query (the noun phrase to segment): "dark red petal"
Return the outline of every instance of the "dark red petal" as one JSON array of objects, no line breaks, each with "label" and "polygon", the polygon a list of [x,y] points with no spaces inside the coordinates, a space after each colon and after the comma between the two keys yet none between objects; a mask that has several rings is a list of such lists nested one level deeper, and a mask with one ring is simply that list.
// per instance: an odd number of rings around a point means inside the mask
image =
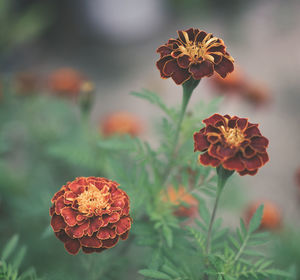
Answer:
[{"label": "dark red petal", "polygon": [[87,247],[96,248],[100,248],[102,245],[101,239],[100,241],[96,236],[88,237],[85,236],[80,239],[80,241],[81,245]]},{"label": "dark red petal", "polygon": [[64,197],[62,196],[58,198],[55,203],[55,212],[58,216],[59,215],[61,214],[61,210],[66,206],[64,203]]},{"label": "dark red petal", "polygon": [[214,167],[218,166],[220,164],[220,160],[217,159],[212,157],[208,154],[208,152],[205,153],[199,156],[199,159],[200,163],[207,166],[208,165],[210,165]]},{"label": "dark red petal", "polygon": [[73,181],[75,182],[71,182],[68,186],[71,191],[78,195],[79,195],[84,191],[84,187],[83,185],[78,183],[80,181]]},{"label": "dark red petal", "polygon": [[107,228],[103,228],[99,229],[98,233],[97,234],[97,238],[101,239],[102,240],[111,239],[116,237],[116,233],[115,229],[109,228],[105,227]]},{"label": "dark red petal", "polygon": [[203,62],[195,64],[191,64],[189,68],[189,71],[192,75],[195,80],[199,80],[203,77],[206,76],[210,77],[209,76],[213,75],[214,70],[213,65],[211,62],[205,60]]},{"label": "dark red petal", "polygon": [[102,225],[103,227],[104,222],[103,221],[100,217],[94,217],[90,219],[90,225],[88,229],[87,234],[90,236],[95,232],[99,230]]},{"label": "dark red petal", "polygon": [[269,140],[266,138],[262,136],[256,136],[251,138],[251,142],[250,145],[256,150],[261,151],[263,152],[264,150],[268,145],[269,144]]},{"label": "dark red petal", "polygon": [[206,37],[207,33],[203,31],[200,31],[196,36],[195,41],[198,42],[202,42],[205,37]]},{"label": "dark red petal", "polygon": [[236,155],[237,149],[236,147],[225,147],[221,145],[217,148],[217,154],[224,159],[226,158],[230,158],[234,157],[235,153]]},{"label": "dark red petal", "polygon": [[228,59],[224,57],[223,57],[222,61],[214,67],[215,71],[223,78],[225,78],[227,74],[233,71],[234,69],[233,63]]},{"label": "dark red petal", "polygon": [[243,158],[243,162],[245,166],[245,168],[249,170],[250,171],[252,171],[259,168],[263,165],[262,160],[257,156],[255,156],[251,158]]},{"label": "dark red petal", "polygon": [[258,155],[261,159],[263,163],[264,164],[269,161],[269,157],[267,153],[261,153],[263,154],[258,154]]},{"label": "dark red petal", "polygon": [[246,129],[244,133],[246,137],[251,138],[249,137],[256,136],[260,136],[261,134],[257,126],[258,125],[256,125],[252,126],[250,128],[250,126]]},{"label": "dark red petal", "polygon": [[184,43],[187,43],[184,34],[183,36],[183,31],[182,30],[178,30],[177,32],[180,40]]},{"label": "dark red petal", "polygon": [[208,135],[207,138],[208,142],[212,144],[216,144],[217,142],[221,141],[221,136],[219,135]]},{"label": "dark red petal", "polygon": [[79,238],[83,237],[84,234],[87,229],[88,229],[89,225],[89,221],[87,221],[81,225],[77,225],[73,227],[71,227],[67,226],[65,229],[66,233],[72,238]]},{"label": "dark red petal", "polygon": [[184,31],[188,34],[188,36],[190,41],[194,41],[195,38],[194,33],[194,28],[190,28]]},{"label": "dark red petal", "polygon": [[64,243],[64,245],[66,249],[70,254],[75,255],[79,252],[81,245],[80,247],[80,242],[76,239],[70,239]]},{"label": "dark red petal", "polygon": [[161,46],[157,49],[157,53],[160,53],[161,57],[168,55],[170,55],[173,50],[172,49],[172,48],[165,46],[167,45],[163,45]]},{"label": "dark red petal", "polygon": [[[223,125],[225,125],[224,117],[222,115],[218,114],[215,114],[210,117],[204,120],[203,119],[203,124],[204,122],[207,126],[210,125],[214,126],[217,122],[222,121]],[[216,131],[220,132],[219,130]]]},{"label": "dark red petal", "polygon": [[243,163],[239,154],[238,154],[234,157],[230,158],[223,162],[223,164],[222,164],[225,169],[232,170],[241,171],[245,169],[245,167]]},{"label": "dark red petal", "polygon": [[214,64],[216,64],[220,63],[221,59],[222,61],[222,57],[223,56],[219,55],[212,53],[213,54],[209,54],[214,58]]},{"label": "dark red petal", "polygon": [[61,196],[65,193],[65,192],[64,188],[63,190],[61,190],[55,193],[52,199],[51,200],[52,204],[53,203]]},{"label": "dark red petal", "polygon": [[174,72],[171,76],[174,82],[178,85],[180,85],[190,79],[191,76],[189,72],[185,69],[179,68],[178,70]]},{"label": "dark red petal", "polygon": [[129,231],[128,231],[124,233],[119,237],[123,240],[126,240],[127,239],[129,235]]},{"label": "dark red petal", "polygon": [[63,218],[62,217],[55,214],[54,214],[51,219],[51,223],[50,223],[52,228],[54,232],[57,232],[66,227],[66,224]]},{"label": "dark red petal", "polygon": [[250,158],[254,156],[256,153],[257,152],[250,147],[248,145],[245,149],[241,149],[244,157],[246,158]]},{"label": "dark red petal", "polygon": [[190,66],[190,57],[188,55],[185,55],[181,56],[177,58],[177,62],[179,66],[180,67],[185,69],[188,68],[189,64]]},{"label": "dark red petal", "polygon": [[248,120],[245,118],[240,118],[242,119],[238,119],[237,122],[237,126],[240,130],[244,131],[245,129],[246,127],[247,129],[248,124]]},{"label": "dark red petal", "polygon": [[194,132],[194,152],[197,151],[203,151],[208,148],[210,143],[207,141],[207,137],[201,133],[200,132],[196,132],[195,134]]},{"label": "dark red petal", "polygon": [[103,218],[104,225],[102,226],[106,226],[109,223],[117,223],[115,222],[119,221],[120,217],[120,214],[116,212],[115,212],[110,215],[103,215],[102,220]]},{"label": "dark red petal", "polygon": [[77,212],[70,207],[66,207],[61,210],[61,214],[65,221],[69,226],[75,226],[77,223],[76,217],[78,213],[79,212]]},{"label": "dark red petal", "polygon": [[55,205],[52,205],[49,210],[50,217],[51,216],[53,216],[55,212]]},{"label": "dark red petal", "polygon": [[220,160],[224,159],[223,158],[222,155],[221,157],[217,151],[217,147],[218,148],[221,146],[218,144],[216,145],[211,145],[208,150],[209,151],[207,151],[210,156],[214,158],[216,158]]},{"label": "dark red petal", "polygon": [[90,254],[96,252],[98,251],[96,251],[97,249],[96,248],[82,247],[82,251],[86,254]]},{"label": "dark red petal", "polygon": [[238,174],[242,176],[247,175],[252,175],[252,176],[256,174],[258,170],[258,169],[251,171],[250,171],[246,169],[237,173],[240,173]]},{"label": "dark red petal", "polygon": [[66,234],[64,230],[62,230],[58,232],[55,232],[56,237],[61,241],[65,243],[66,241],[70,239],[70,237]]},{"label": "dark red petal", "polygon": [[182,53],[182,51],[178,50],[176,50],[172,52],[171,55],[173,58],[178,58]]},{"label": "dark red petal", "polygon": [[117,236],[113,239],[109,239],[105,240],[102,241],[102,247],[105,248],[111,248],[116,245],[119,239],[119,236]]},{"label": "dark red petal", "polygon": [[172,59],[172,60],[167,61],[164,66],[163,68],[163,72],[166,76],[170,76],[176,71],[177,71],[179,67],[177,63],[176,59]]},{"label": "dark red petal", "polygon": [[167,76],[163,73],[163,69],[167,61],[172,60],[170,59],[174,59],[170,56],[166,56],[164,57],[163,57],[156,62],[156,64],[157,68],[161,71],[160,72],[162,78],[167,78],[171,76]]},{"label": "dark red petal", "polygon": [[130,229],[131,227],[131,219],[128,217],[123,217],[115,224],[116,228],[116,232],[119,236],[120,235],[124,233]]},{"label": "dark red petal", "polygon": [[[219,45],[221,46],[213,46],[207,49],[207,52],[211,52],[211,53],[215,52],[219,52],[224,53],[225,49],[225,46],[223,45]],[[220,62],[215,62],[218,63]]]}]

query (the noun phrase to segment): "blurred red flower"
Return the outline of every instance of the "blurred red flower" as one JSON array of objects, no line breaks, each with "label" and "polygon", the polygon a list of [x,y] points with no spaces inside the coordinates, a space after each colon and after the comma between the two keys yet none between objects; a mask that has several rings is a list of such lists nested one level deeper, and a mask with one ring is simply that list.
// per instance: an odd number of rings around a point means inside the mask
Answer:
[{"label": "blurred red flower", "polygon": [[250,83],[250,82],[246,84],[243,90],[243,92],[245,99],[251,103],[256,106],[264,105],[270,103],[271,99],[270,89],[265,85],[261,83]]},{"label": "blurred red flower", "polygon": [[211,33],[207,33],[198,29],[191,28],[184,31],[177,31],[179,37],[176,39],[169,39],[167,43],[159,47],[156,51],[160,54],[160,58],[156,64],[160,72],[162,78],[167,78],[171,77],[177,85],[184,83],[192,77],[195,80],[199,80],[204,77],[213,75],[215,70],[222,78],[225,78],[227,74],[234,70],[234,66],[233,64],[234,60],[226,51],[226,47],[222,39],[214,37]]},{"label": "blurred red flower", "polygon": [[245,220],[248,225],[250,221],[257,209],[261,204],[264,204],[264,207],[263,214],[261,222],[260,229],[270,230],[274,230],[280,228],[281,224],[281,220],[282,220],[280,211],[276,204],[270,201],[258,201],[251,203],[248,207],[245,214]]},{"label": "blurred red flower", "polygon": [[101,128],[100,126],[102,133],[106,136],[110,136],[116,134],[122,135],[126,134],[130,134],[132,136],[138,136],[142,131],[142,124],[139,118],[136,116],[128,112],[116,112],[107,116],[101,123]]},{"label": "blurred red flower", "polygon": [[52,73],[49,77],[49,81],[48,82],[50,90],[58,94],[61,94],[65,96],[70,97],[76,96],[80,93],[81,86],[85,79],[81,73],[71,68],[60,68]]},{"label": "blurred red flower", "polygon": [[81,247],[84,253],[101,252],[116,245],[120,238],[125,241],[128,236],[132,221],[129,214],[129,199],[126,193],[122,190],[118,188],[118,184],[105,178],[97,177],[79,177],[63,186],[53,197],[51,201],[53,204],[50,209],[51,221],[51,225],[58,239],[64,243],[66,249],[69,253],[74,255],[78,253]]},{"label": "blurred red flower", "polygon": [[[178,217],[193,217],[197,214],[198,208],[198,200],[195,198],[190,194],[186,192],[185,187],[181,186],[177,189],[172,186],[168,186],[167,193],[162,196],[162,200],[165,202],[168,202],[172,204],[177,209],[174,211],[174,215]],[[181,205],[184,204],[186,205]]]},{"label": "blurred red flower", "polygon": [[268,139],[261,135],[258,124],[252,124],[245,118],[240,118],[236,116],[232,117],[228,115],[223,116],[218,114],[215,114],[203,121],[206,126],[198,132],[194,133],[194,151],[205,152],[198,157],[201,164],[216,167],[221,165],[228,170],[235,170],[241,175],[255,175],[260,167],[262,167],[269,159],[266,149],[269,143]]}]

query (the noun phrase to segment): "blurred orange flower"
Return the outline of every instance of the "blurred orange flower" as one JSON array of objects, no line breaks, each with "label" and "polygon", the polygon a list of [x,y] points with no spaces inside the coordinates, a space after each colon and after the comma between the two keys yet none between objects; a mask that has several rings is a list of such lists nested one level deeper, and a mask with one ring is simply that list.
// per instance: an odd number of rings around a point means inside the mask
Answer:
[{"label": "blurred orange flower", "polygon": [[119,239],[126,240],[128,236],[132,221],[129,214],[129,199],[126,193],[122,190],[118,188],[118,184],[105,178],[97,177],[79,177],[63,186],[53,197],[51,201],[53,204],[50,209],[51,221],[52,228],[57,238],[63,242],[66,249],[69,253],[75,255],[79,252],[80,248],[86,253],[101,252],[106,249],[113,247],[118,243]]},{"label": "blurred orange flower", "polygon": [[132,136],[138,136],[142,131],[142,124],[139,118],[136,116],[128,112],[116,112],[107,116],[101,123],[101,130],[104,136],[110,136],[116,134],[122,135],[126,134],[130,134]]},{"label": "blurred orange flower", "polygon": [[235,66],[235,67],[234,71],[230,73],[224,78],[223,78],[216,74],[214,74],[210,80],[212,84],[221,94],[226,93],[237,93],[243,90],[244,86],[246,85],[246,81],[244,75],[241,71],[240,68]]},{"label": "blurred orange flower", "polygon": [[206,126],[198,132],[194,133],[194,151],[205,152],[199,156],[200,163],[207,166],[208,165],[215,167],[221,165],[228,170],[235,170],[241,175],[255,175],[260,167],[262,167],[269,159],[266,149],[269,143],[268,139],[261,135],[258,124],[249,123],[247,118],[240,118],[236,116],[223,115],[215,114],[203,121]]},{"label": "blurred orange flower", "polygon": [[274,230],[280,228],[282,220],[280,211],[276,204],[270,201],[264,200],[266,201],[258,201],[251,203],[248,207],[246,211],[245,218],[247,224],[249,223],[253,215],[257,209],[261,204],[264,204],[263,216],[262,217],[260,229],[270,230]]},{"label": "blurred orange flower", "polygon": [[39,90],[40,86],[40,80],[37,74],[32,72],[21,72],[17,74],[15,80],[16,90],[18,94],[24,95],[28,95],[36,93]]},{"label": "blurred orange flower", "polygon": [[82,84],[85,79],[81,73],[71,68],[62,68],[53,72],[49,77],[48,83],[49,85],[50,90],[58,94],[61,94],[70,97],[76,96],[79,94]]},{"label": "blurred orange flower", "polygon": [[162,78],[172,78],[176,84],[180,85],[188,80],[192,77],[195,80],[199,80],[205,76],[210,77],[216,72],[223,78],[225,78],[227,74],[234,70],[234,64],[233,66],[234,59],[227,53],[225,44],[224,44],[223,40],[213,36],[212,34],[198,29],[190,28],[190,29],[178,31],[178,38],[176,39],[170,38],[168,42],[158,48],[157,51],[160,54],[160,58],[156,64],[160,72]]},{"label": "blurred orange flower", "polygon": [[270,103],[271,99],[271,96],[269,88],[265,85],[261,83],[247,83],[244,88],[243,91],[245,99],[247,100],[254,105],[258,106],[260,105],[264,105]]},{"label": "blurred orange flower", "polygon": [[[174,211],[174,215],[178,217],[193,217],[196,215],[198,207],[198,200],[195,198],[190,194],[186,192],[185,187],[181,186],[177,189],[172,186],[168,186],[167,193],[162,196],[162,200],[165,202],[169,202],[176,207],[176,210]],[[182,205],[183,203],[187,205]]]}]

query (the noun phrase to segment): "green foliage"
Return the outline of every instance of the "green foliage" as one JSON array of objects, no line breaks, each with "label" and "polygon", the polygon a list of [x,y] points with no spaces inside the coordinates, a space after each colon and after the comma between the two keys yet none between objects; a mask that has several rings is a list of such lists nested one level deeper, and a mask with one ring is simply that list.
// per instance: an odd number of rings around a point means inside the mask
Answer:
[{"label": "green foliage", "polygon": [[37,280],[42,278],[38,278],[33,268],[29,268],[21,273],[19,272],[21,264],[25,256],[26,252],[26,248],[24,246],[18,249],[18,242],[19,238],[18,235],[14,235],[6,244],[2,251],[0,262],[0,279],[7,280]]}]

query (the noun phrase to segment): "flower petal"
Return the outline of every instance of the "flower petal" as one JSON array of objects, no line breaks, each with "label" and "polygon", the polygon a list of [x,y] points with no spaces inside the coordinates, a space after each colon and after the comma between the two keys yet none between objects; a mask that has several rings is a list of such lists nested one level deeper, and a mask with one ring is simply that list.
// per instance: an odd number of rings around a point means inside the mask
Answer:
[{"label": "flower petal", "polygon": [[244,175],[248,175],[255,176],[253,175],[257,174],[258,169],[250,171],[246,169],[237,173],[239,173],[239,175],[244,176]]},{"label": "flower petal", "polygon": [[208,165],[215,167],[219,165],[220,164],[220,160],[212,157],[208,154],[208,152],[205,153],[199,156],[199,159],[200,163],[207,166]]},{"label": "flower petal", "polygon": [[207,137],[200,132],[196,132],[195,134],[194,132],[194,151],[203,151],[208,148],[210,144],[207,140]]},{"label": "flower petal", "polygon": [[66,207],[61,210],[61,214],[65,221],[69,226],[75,226],[77,224],[77,220],[76,217],[78,213],[79,212],[77,212],[70,207]]},{"label": "flower petal", "polygon": [[259,156],[255,156],[251,158],[243,158],[243,162],[245,166],[246,169],[250,171],[251,171],[255,170],[259,168],[263,165],[262,161]]},{"label": "flower petal", "polygon": [[115,229],[110,228],[106,227],[107,228],[102,228],[99,230],[97,234],[97,238],[102,239],[100,240],[112,239],[116,237],[116,233]]},{"label": "flower petal", "polygon": [[227,74],[232,72],[234,69],[233,63],[228,59],[225,57],[223,57],[221,62],[218,64],[214,66],[215,71],[223,78],[225,78]]},{"label": "flower petal", "polygon": [[223,167],[228,170],[232,170],[241,171],[245,169],[245,166],[239,154],[238,154],[234,157],[230,158],[226,160],[222,163]]},{"label": "flower petal", "polygon": [[66,233],[72,238],[79,238],[83,237],[84,234],[87,229],[88,229],[89,225],[89,221],[87,221],[81,225],[77,225],[73,227],[71,227],[67,226],[65,229]]},{"label": "flower petal", "polygon": [[93,236],[89,237],[85,236],[80,239],[80,243],[82,246],[94,248],[100,248],[102,245],[101,239],[100,241],[96,236]]},{"label": "flower petal", "polygon": [[116,226],[116,232],[119,236],[120,235],[124,233],[131,228],[131,219],[128,217],[123,217],[113,226]]},{"label": "flower petal", "polygon": [[117,236],[113,239],[109,239],[105,240],[102,241],[102,247],[105,248],[110,248],[114,247],[117,243],[119,239],[119,236]]},{"label": "flower petal", "polygon": [[206,61],[200,62],[202,63],[191,64],[189,68],[189,71],[192,75],[195,80],[199,80],[205,76],[209,76],[213,75],[214,70],[213,65],[211,62],[204,60]]},{"label": "flower petal", "polygon": [[186,69],[190,64],[190,57],[187,55],[182,55],[184,56],[180,56],[177,58],[177,62],[179,66],[180,67]]},{"label": "flower petal", "polygon": [[66,227],[66,224],[64,220],[61,216],[54,214],[51,219],[51,223],[50,223],[52,228],[54,232],[57,232]]},{"label": "flower petal", "polygon": [[64,245],[66,249],[70,254],[75,255],[79,252],[81,245],[80,247],[80,242],[76,239],[70,239],[64,243]]},{"label": "flower petal", "polygon": [[223,116],[219,114],[215,114],[210,117],[204,120],[203,119],[203,123],[207,125],[207,126],[210,125],[214,126],[217,122],[221,121],[223,124],[224,125],[225,125],[225,121]]}]

